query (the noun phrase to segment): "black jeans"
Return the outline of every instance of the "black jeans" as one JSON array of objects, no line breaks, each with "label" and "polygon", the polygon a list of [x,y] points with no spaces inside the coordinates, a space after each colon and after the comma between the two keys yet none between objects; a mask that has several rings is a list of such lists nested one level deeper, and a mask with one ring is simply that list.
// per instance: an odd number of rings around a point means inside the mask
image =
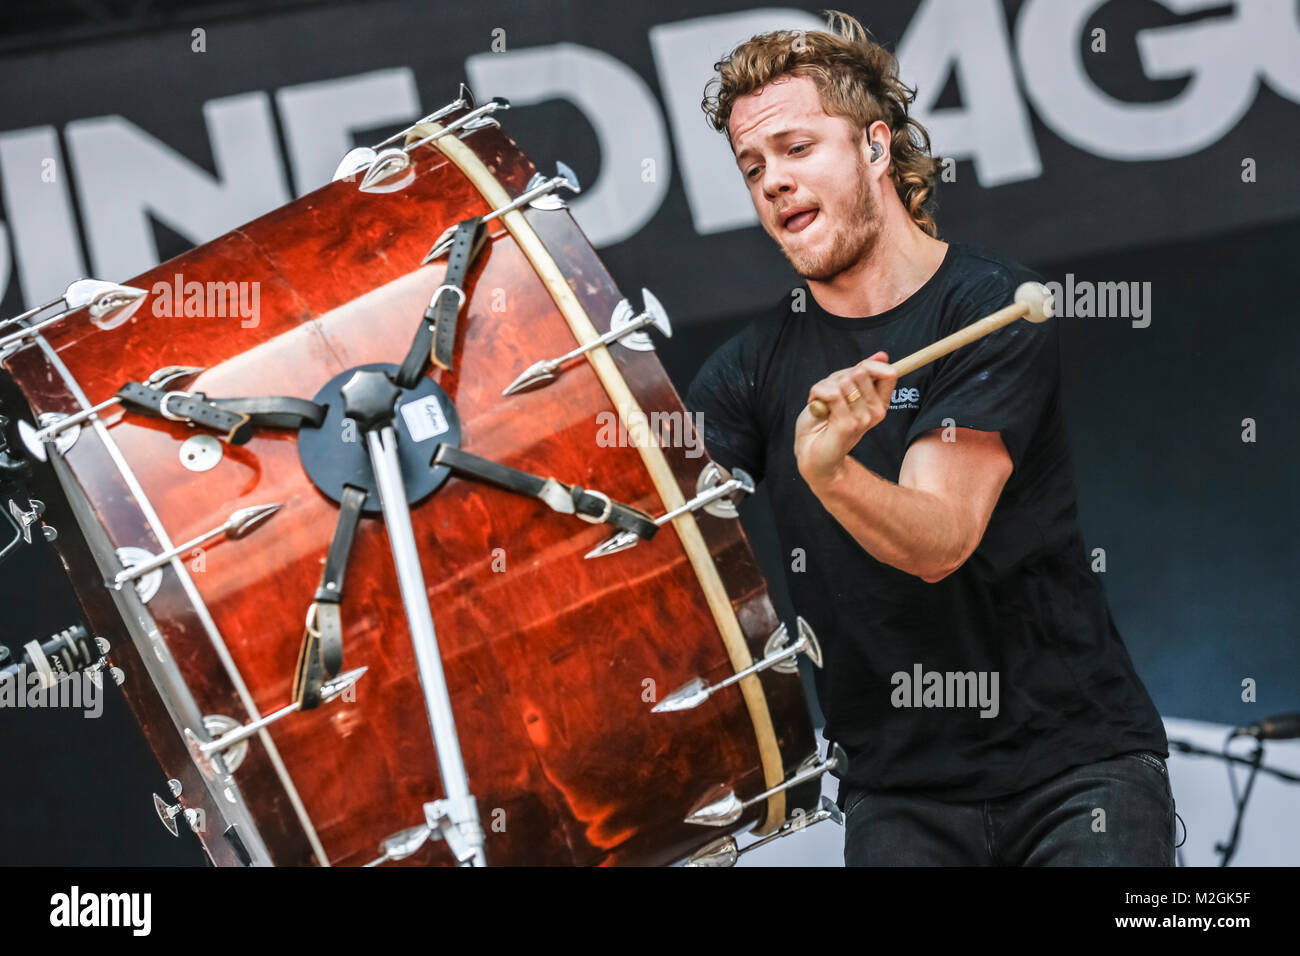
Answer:
[{"label": "black jeans", "polygon": [[845,866],[1174,866],[1175,807],[1164,759],[1151,751],[1135,751],[1067,770],[1027,790],[1000,799],[955,803],[896,793],[878,793],[846,785],[840,801],[845,810]]}]

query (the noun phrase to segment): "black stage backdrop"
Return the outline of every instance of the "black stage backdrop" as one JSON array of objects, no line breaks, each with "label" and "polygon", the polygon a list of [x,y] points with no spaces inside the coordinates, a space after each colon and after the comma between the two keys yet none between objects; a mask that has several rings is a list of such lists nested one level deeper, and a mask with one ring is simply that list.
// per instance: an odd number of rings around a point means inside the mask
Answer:
[{"label": "black stage backdrop", "polygon": [[[938,198],[942,238],[980,243],[1028,263],[1073,294],[1061,321],[1067,402],[1085,541],[1105,554],[1104,583],[1119,627],[1162,715],[1236,725],[1300,706],[1296,535],[1297,433],[1292,365],[1300,351],[1297,308],[1285,285],[1300,247],[1300,31],[1297,3],[1126,0],[894,0],[840,4],[898,50],[939,155],[951,158]],[[229,4],[182,13],[157,3],[155,26],[64,23],[57,35],[20,25],[10,9],[0,62],[0,316],[51,297],[83,273],[121,280],[321,185],[348,146],[374,142],[450,100],[465,79],[481,101],[502,94],[514,105],[498,118],[543,171],[564,160],[587,187],[572,209],[627,296],[648,287],[670,310],[676,334],[658,349],[681,393],[709,351],[799,281],[757,222],[723,140],[707,126],[698,104],[713,60],[753,33],[779,27],[818,29],[817,7],[758,7],[730,2],[451,4],[395,0],[380,3],[284,5],[257,17]],[[85,721],[77,711],[0,711],[0,863],[202,863],[196,841],[164,834],[148,795],[166,786],[119,694],[110,692],[103,718]],[[0,567],[0,636],[12,647],[67,626],[71,597],[48,547],[26,548]],[[741,511],[784,619],[793,620],[764,494]],[[1257,702],[1242,703],[1242,681],[1257,682]]]}]

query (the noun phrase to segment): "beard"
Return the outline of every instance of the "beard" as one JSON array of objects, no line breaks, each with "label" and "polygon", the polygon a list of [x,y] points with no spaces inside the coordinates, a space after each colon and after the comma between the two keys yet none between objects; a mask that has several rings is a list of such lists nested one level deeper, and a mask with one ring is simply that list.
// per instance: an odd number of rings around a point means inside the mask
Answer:
[{"label": "beard", "polygon": [[875,245],[880,231],[881,212],[868,187],[868,166],[859,154],[854,176],[858,188],[848,209],[844,228],[833,235],[830,248],[823,251],[812,249],[790,249],[783,245],[782,250],[797,273],[807,281],[828,282],[869,256]]}]

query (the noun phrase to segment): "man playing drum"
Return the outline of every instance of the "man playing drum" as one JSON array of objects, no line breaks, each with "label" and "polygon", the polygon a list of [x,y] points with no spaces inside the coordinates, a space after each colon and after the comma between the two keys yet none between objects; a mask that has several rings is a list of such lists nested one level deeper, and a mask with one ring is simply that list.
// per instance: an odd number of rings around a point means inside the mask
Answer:
[{"label": "man playing drum", "polygon": [[831,12],[832,32],[777,32],[751,38],[716,65],[718,89],[703,104],[711,123],[727,137],[761,223],[805,283],[715,351],[693,381],[686,405],[702,413],[705,443],[713,459],[767,481],[793,603],[822,640],[826,667],[815,674],[828,737],[849,753],[838,796],[846,813],[845,862],[849,865],[1174,865],[1174,806],[1164,760],[1169,748],[1161,720],[1129,657],[1084,550],[1059,392],[1059,344],[1055,323],[1014,322],[902,378],[890,362],[1005,306],[1032,271],[986,252],[940,240],[929,207],[937,169],[925,130],[907,114],[916,93],[900,82],[896,60],[851,17]]}]

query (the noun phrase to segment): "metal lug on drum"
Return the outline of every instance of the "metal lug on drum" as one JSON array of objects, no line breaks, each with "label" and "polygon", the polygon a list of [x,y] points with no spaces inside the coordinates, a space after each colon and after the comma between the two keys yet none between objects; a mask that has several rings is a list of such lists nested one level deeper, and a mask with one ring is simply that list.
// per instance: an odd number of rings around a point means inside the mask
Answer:
[{"label": "metal lug on drum", "polygon": [[739,849],[734,837],[728,834],[713,841],[690,856],[682,865],[689,867],[733,867],[740,857],[773,841],[805,830],[812,825],[829,819],[843,826],[843,815],[833,800],[823,795],[818,809],[811,813],[795,812],[778,830],[755,841],[743,849]]},{"label": "metal lug on drum", "polygon": [[80,425],[74,423],[52,431],[51,427],[60,423],[69,416],[62,413],[47,412],[38,415],[37,422],[41,429],[34,428],[25,421],[20,419],[17,424],[19,437],[30,455],[37,460],[44,462],[49,459],[45,443],[40,436],[47,431],[56,436],[55,441],[56,451],[62,456],[75,444],[80,432]]},{"label": "metal lug on drum", "polygon": [[615,309],[611,317],[610,330],[597,338],[556,358],[543,360],[533,364],[503,391],[502,395],[509,395],[543,386],[555,380],[562,364],[595,348],[615,342],[637,351],[654,350],[653,340],[641,329],[652,325],[671,338],[671,328],[667,314],[660,302],[646,289],[642,288],[645,310],[634,315],[629,300],[623,299]]},{"label": "metal lug on drum", "polygon": [[110,583],[113,588],[119,590],[127,583],[147,573],[161,568],[173,558],[214,537],[224,534],[231,539],[241,538],[260,525],[280,508],[281,504],[271,504],[238,509],[221,525],[182,544],[134,564],[117,573]]},{"label": "metal lug on drum", "polygon": [[356,174],[370,167],[374,162],[377,156],[377,150],[373,147],[358,146],[348,151],[337,166],[331,178],[331,182],[346,180],[351,181],[355,179]]},{"label": "metal lug on drum", "polygon": [[[162,567],[157,567],[135,579],[135,588],[138,596],[142,603],[147,604],[157,593],[161,586],[163,574]],[[149,561],[154,557],[152,552],[142,548],[134,547],[124,547],[116,550],[116,557],[124,568],[130,569]]]},{"label": "metal lug on drum", "polygon": [[[534,201],[563,187],[576,194],[581,193],[581,188],[575,172],[564,163],[556,161],[557,175],[546,179],[539,173],[530,179],[527,190],[509,203],[486,214],[481,218],[485,223],[527,204],[540,208],[558,208],[539,204]],[[446,228],[421,262],[422,265],[428,264],[447,252],[451,248],[456,226]]]},{"label": "metal lug on drum", "polygon": [[813,630],[806,620],[797,615],[796,628],[799,636],[793,645],[786,646],[789,638],[784,622],[776,629],[765,644],[763,664],[771,660],[771,668],[782,674],[794,675],[798,673],[797,653],[806,653],[813,665],[820,668],[824,665],[819,643]]},{"label": "metal lug on drum", "polygon": [[738,517],[738,506],[743,497],[754,494],[755,484],[751,476],[741,468],[730,472],[715,462],[710,462],[702,471],[697,481],[696,496],[685,506],[693,510],[701,509],[712,516],[730,519]]},{"label": "metal lug on drum", "polygon": [[147,290],[91,278],[84,278],[69,284],[63,296],[0,323],[0,328],[21,323],[62,302],[65,307],[62,311],[35,324],[0,336],[0,351],[35,334],[85,307],[92,319],[98,326],[110,328],[125,322],[138,308],[147,294]]},{"label": "metal lug on drum", "polygon": [[433,122],[454,111],[467,106],[471,108],[475,105],[473,95],[465,84],[461,82],[459,95],[456,100],[436,111],[421,118],[414,123],[372,147],[356,147],[346,153],[333,174],[330,181],[352,180],[358,172],[368,168],[373,164],[377,156],[377,151],[407,135],[417,126],[424,123]]},{"label": "metal lug on drum", "polygon": [[[58,452],[62,454],[75,443],[81,424],[121,401],[116,395],[85,410],[69,415],[58,413],[46,413],[40,416],[41,430],[34,429],[23,421],[19,421],[19,434],[28,450],[41,461],[47,461],[45,443],[54,441]],[[154,371],[143,383],[151,388],[162,389],[183,379],[191,379],[206,370],[202,368],[183,366],[167,366]],[[71,436],[65,442],[65,433]]]},{"label": "metal lug on drum", "polygon": [[581,189],[575,172],[564,163],[557,161],[557,177],[548,178],[539,172],[534,174],[527,183],[524,195],[538,194],[526,201],[533,208],[544,210],[556,210],[566,208],[567,204],[561,196],[554,193],[557,186],[564,186],[576,194],[580,193]]},{"label": "metal lug on drum", "polygon": [[358,187],[359,191],[376,194],[381,194],[399,191],[414,181],[415,171],[407,152],[399,147],[388,147],[378,152]]},{"label": "metal lug on drum", "polygon": [[[731,477],[729,472],[720,464],[710,461],[702,470],[697,481],[696,494],[701,495],[716,487]],[[739,515],[738,505],[741,495],[731,495],[715,499],[703,505],[703,510],[710,515],[726,519],[736,519]]]},{"label": "metal lug on drum", "polygon": [[155,809],[159,818],[172,836],[179,837],[179,830],[175,817],[181,814],[184,809],[180,803],[170,804],[163,798],[154,792],[153,799]]},{"label": "metal lug on drum", "polygon": [[361,192],[376,193],[386,193],[400,190],[414,180],[414,174],[410,154],[417,148],[466,127],[500,109],[508,109],[510,104],[505,98],[498,97],[472,110],[435,133],[404,146],[392,146],[379,150],[358,188]]},{"label": "metal lug on drum", "polygon": [[823,666],[820,648],[812,629],[802,617],[797,617],[799,639],[792,644],[788,644],[788,633],[784,622],[775,630],[766,643],[763,658],[715,685],[710,685],[701,677],[695,677],[675,690],[652,708],[653,713],[680,711],[695,708],[716,692],[737,682],[743,678],[769,668],[783,674],[798,674],[797,655],[805,652],[816,667]]},{"label": "metal lug on drum", "polygon": [[[203,715],[203,723],[206,734],[211,739],[218,739],[242,726],[235,718],[219,714]],[[227,773],[234,774],[248,754],[248,738],[243,738],[227,745],[222,750],[222,761]]]},{"label": "metal lug on drum", "polygon": [[124,676],[120,679],[112,672],[116,671],[120,672],[120,668],[110,667],[106,656],[111,646],[108,640],[101,637],[95,636],[93,640],[100,655],[98,659],[83,670],[97,687],[102,688],[102,672],[108,670],[119,686],[123,682]]},{"label": "metal lug on drum", "polygon": [[687,823],[709,826],[728,826],[739,820],[746,809],[760,803],[776,793],[798,786],[835,768],[848,766],[847,756],[838,743],[831,743],[826,759],[801,769],[787,780],[747,800],[741,800],[732,789],[723,784],[719,784],[697,802],[685,819]]},{"label": "metal lug on drum", "polygon": [[[730,499],[734,503],[742,495],[754,494],[755,484],[751,476],[738,467],[731,476],[722,481],[727,472],[712,461],[700,478],[700,483],[709,486],[679,507],[655,519],[655,524],[660,527],[683,514],[704,508],[708,512],[707,505],[723,499]],[[614,535],[585,555],[585,558],[601,557],[627,549],[637,544],[641,539],[633,532],[623,531]],[[705,475],[711,476],[706,482]]]},{"label": "metal lug on drum", "polygon": [[657,298],[646,288],[641,289],[643,300],[643,310],[637,314],[627,299],[622,299],[610,317],[610,332],[617,332],[615,339],[621,346],[636,351],[652,351],[656,348],[647,328],[651,325],[667,338],[673,335],[667,312]]},{"label": "metal lug on drum", "polygon": [[[183,735],[190,753],[196,764],[206,777],[213,779],[223,772],[232,774],[242,761],[247,750],[247,740],[262,729],[300,709],[302,701],[296,701],[276,711],[243,725],[237,724],[230,718],[219,715],[204,716],[205,729],[210,733],[215,729],[227,728],[215,739],[201,741],[191,728],[185,728]],[[334,699],[356,684],[369,668],[363,666],[343,673],[321,685],[321,705]],[[222,767],[217,767],[213,758],[220,756]],[[225,754],[234,747],[234,753]]]},{"label": "metal lug on drum", "polygon": [[362,865],[367,868],[374,867],[386,862],[399,861],[413,855],[430,839],[431,831],[427,824],[421,824],[396,833],[383,840],[380,845],[381,856]]}]

